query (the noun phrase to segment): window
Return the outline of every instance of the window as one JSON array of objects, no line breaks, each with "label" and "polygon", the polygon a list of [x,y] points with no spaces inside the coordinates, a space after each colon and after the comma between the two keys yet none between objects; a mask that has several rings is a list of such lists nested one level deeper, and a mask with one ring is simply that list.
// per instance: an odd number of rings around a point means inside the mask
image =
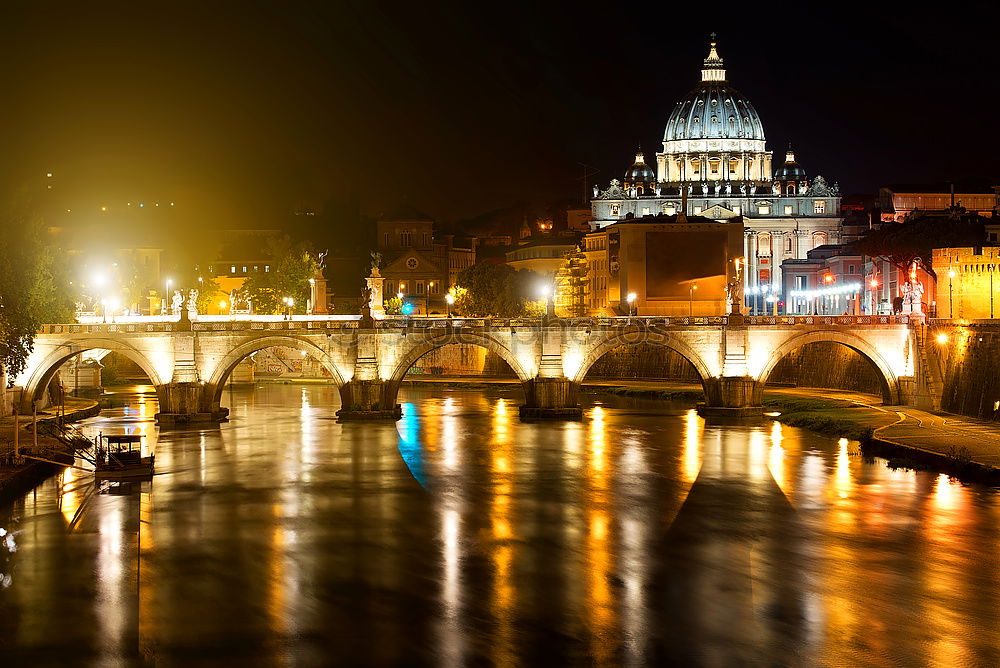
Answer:
[{"label": "window", "polygon": [[650,208],[648,207],[643,207],[642,210],[642,215],[650,215]]},{"label": "window", "polygon": [[855,270],[855,265],[851,264],[849,265],[848,266],[848,274],[852,275],[856,273]]},{"label": "window", "polygon": [[784,205],[784,214],[787,215],[792,215],[793,211],[793,206],[791,205]]},{"label": "window", "polygon": [[253,269],[255,272],[259,272],[259,265],[254,265]]},{"label": "window", "polygon": [[766,204],[762,204],[758,206],[758,213],[761,215],[770,215],[771,210],[770,205]]},{"label": "window", "polygon": [[236,267],[235,265],[231,265],[231,274],[235,274],[236,272]]},{"label": "window", "polygon": [[672,215],[676,214],[676,205],[672,203],[663,205],[663,212],[668,215]]},{"label": "window", "polygon": [[732,207],[733,212],[738,215],[741,215],[741,211],[742,207],[739,205],[735,205],[737,206]]},{"label": "window", "polygon": [[808,287],[808,281],[807,276],[802,275],[798,275],[794,277],[794,284],[796,290],[806,290]]},{"label": "window", "polygon": [[618,204],[612,204],[611,207],[611,215],[614,216],[619,216],[620,214],[620,205]]},{"label": "window", "polygon": [[265,265],[265,273],[269,272],[269,265]]},{"label": "window", "polygon": [[767,256],[771,255],[771,236],[768,234],[759,234],[757,238],[757,252],[758,256]]},{"label": "window", "polygon": [[703,207],[701,206],[695,205],[693,211],[694,209],[694,215],[698,215],[702,213]]},{"label": "window", "polygon": [[785,238],[785,252],[789,254],[792,250],[792,238],[790,235],[786,235]]},{"label": "window", "polygon": [[814,200],[814,214],[824,214],[826,210],[826,204],[825,200]]},{"label": "window", "polygon": [[388,248],[389,244],[389,234],[387,231],[383,236],[383,246]]},{"label": "window", "polygon": [[247,273],[247,266],[242,266],[242,273]]},{"label": "window", "polygon": [[416,284],[416,291],[418,295],[423,295],[425,290],[424,282],[422,281],[417,281]]},{"label": "window", "polygon": [[411,234],[409,230],[400,230],[400,247],[411,247]]},{"label": "window", "polygon": [[720,163],[718,160],[711,160],[709,164],[710,166],[710,173],[713,175],[719,175]]}]

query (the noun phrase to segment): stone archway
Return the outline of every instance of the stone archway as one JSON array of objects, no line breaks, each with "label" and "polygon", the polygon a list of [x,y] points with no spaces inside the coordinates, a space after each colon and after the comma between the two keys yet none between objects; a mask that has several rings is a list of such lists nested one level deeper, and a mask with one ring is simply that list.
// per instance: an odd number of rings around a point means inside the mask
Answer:
[{"label": "stone archway", "polygon": [[829,342],[841,344],[855,351],[868,361],[876,371],[882,386],[883,401],[888,404],[902,403],[898,379],[888,363],[876,348],[859,336],[834,330],[813,331],[793,336],[774,349],[765,364],[756,375],[756,380],[761,388],[765,385],[769,376],[781,359],[802,346],[812,343]]},{"label": "stone archway", "polygon": [[694,367],[701,381],[703,387],[707,392],[706,381],[713,376],[708,366],[697,352],[686,344],[667,335],[653,332],[636,332],[619,334],[601,341],[591,348],[582,361],[577,371],[570,380],[576,383],[581,383],[590,369],[599,359],[612,350],[621,346],[647,344],[669,348],[681,356]]},{"label": "stone archway", "polygon": [[164,382],[151,360],[139,350],[128,344],[112,339],[93,338],[79,341],[56,344],[51,351],[40,361],[32,369],[25,384],[24,400],[27,408],[37,400],[47,387],[57,371],[66,361],[75,356],[91,350],[106,350],[123,355],[138,365],[150,380],[156,390],[158,401],[162,404],[164,400]]},{"label": "stone archway", "polygon": [[496,354],[508,364],[518,378],[523,382],[531,379],[532,375],[527,372],[521,363],[510,349],[502,343],[489,336],[471,332],[461,332],[460,334],[446,333],[438,334],[422,340],[408,349],[396,364],[391,375],[388,380],[397,385],[416,361],[429,352],[447,345],[462,344],[478,346]]},{"label": "stone archway", "polygon": [[208,383],[212,406],[216,407],[220,404],[226,380],[238,364],[251,354],[267,348],[276,347],[292,348],[303,351],[312,356],[322,364],[338,387],[344,386],[345,382],[340,372],[326,351],[309,340],[291,336],[269,335],[250,339],[238,345],[230,351],[215,365]]}]

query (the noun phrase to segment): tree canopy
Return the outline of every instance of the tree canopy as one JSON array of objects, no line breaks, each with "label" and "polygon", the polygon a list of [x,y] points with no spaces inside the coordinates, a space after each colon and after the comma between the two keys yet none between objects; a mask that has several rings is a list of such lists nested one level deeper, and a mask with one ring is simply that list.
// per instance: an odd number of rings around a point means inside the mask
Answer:
[{"label": "tree canopy", "polygon": [[26,203],[14,201],[0,216],[0,227],[3,231],[0,241],[0,363],[9,375],[9,383],[21,372],[33,347],[34,337],[42,324],[73,321],[73,307],[66,270],[67,265],[59,251],[46,240],[44,228],[40,219],[32,214]]},{"label": "tree canopy", "polygon": [[247,279],[241,292],[252,300],[254,312],[264,314],[277,314],[285,312],[286,308],[283,299],[289,296],[295,300],[293,311],[297,313],[304,313],[310,293],[309,279],[314,277],[318,267],[317,257],[310,249],[309,244],[304,242],[293,242],[288,235],[268,242],[267,253],[271,260],[271,271],[254,274]]},{"label": "tree canopy", "polygon": [[540,310],[537,305],[539,289],[546,285],[546,279],[534,272],[527,270],[516,270],[509,265],[480,262],[461,271],[456,278],[457,287],[455,308],[459,314],[476,317],[519,317],[536,313]]},{"label": "tree canopy", "polygon": [[856,250],[869,256],[886,260],[906,273],[914,260],[920,260],[925,270],[934,275],[931,265],[932,249],[946,247],[969,247],[980,246],[987,242],[983,218],[974,214],[957,213],[953,214],[926,214],[913,216],[901,223],[889,223],[871,232],[855,243]]}]

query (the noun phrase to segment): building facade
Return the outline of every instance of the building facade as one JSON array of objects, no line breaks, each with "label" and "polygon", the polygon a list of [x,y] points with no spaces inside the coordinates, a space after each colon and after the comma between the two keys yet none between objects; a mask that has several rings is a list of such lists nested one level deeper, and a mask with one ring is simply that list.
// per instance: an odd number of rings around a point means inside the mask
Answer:
[{"label": "building facade", "polygon": [[751,102],[729,84],[724,66],[713,41],[702,70],[701,82],[677,104],[666,122],[661,151],[656,154],[655,169],[647,163],[641,149],[622,180],[613,180],[606,189],[594,188],[591,210],[593,227],[596,231],[621,221],[659,215],[671,216],[681,212],[720,221],[741,217],[745,232],[742,252],[746,260],[746,286],[748,293],[766,288],[770,292],[781,292],[780,264],[785,259],[805,259],[809,251],[819,246],[841,243],[840,188],[818,175],[810,178],[790,147],[782,164],[772,169],[772,153],[767,149],[762,122]]}]

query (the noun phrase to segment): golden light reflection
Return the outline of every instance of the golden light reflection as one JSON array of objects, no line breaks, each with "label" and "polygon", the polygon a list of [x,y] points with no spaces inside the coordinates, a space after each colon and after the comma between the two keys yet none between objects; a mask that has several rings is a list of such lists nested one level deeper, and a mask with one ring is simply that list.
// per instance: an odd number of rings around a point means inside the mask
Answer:
[{"label": "golden light reflection", "polygon": [[590,413],[586,467],[586,482],[584,504],[584,515],[587,528],[585,549],[586,587],[584,608],[587,612],[590,631],[590,651],[597,665],[607,665],[612,657],[612,647],[603,640],[613,633],[617,622],[614,605],[615,601],[609,584],[614,568],[611,545],[610,511],[611,505],[611,490],[608,478],[609,458],[605,408],[596,405]]},{"label": "golden light reflection", "polygon": [[781,444],[784,438],[782,431],[782,424],[775,420],[772,424],[770,436],[771,443],[768,456],[768,467],[772,476],[776,483],[783,492],[788,496],[789,490],[785,488],[787,484],[785,472],[785,452]]},{"label": "golden light reflection", "polygon": [[689,409],[684,417],[684,448],[682,458],[682,478],[685,482],[693,483],[697,477],[702,465],[702,451],[701,446],[704,428],[704,421],[697,413],[696,409]]},{"label": "golden light reflection", "polygon": [[513,563],[516,557],[514,540],[516,536],[513,520],[514,513],[513,504],[514,481],[512,463],[514,456],[509,413],[506,400],[498,399],[493,407],[491,461],[493,492],[490,507],[490,519],[493,542],[491,548],[490,559],[493,566],[494,580],[490,605],[492,615],[496,621],[496,631],[492,649],[494,665],[516,665],[515,651],[514,610],[516,603],[516,592],[512,581]]},{"label": "golden light reflection", "polygon": [[842,499],[846,499],[849,495],[853,487],[848,448],[848,440],[842,437],[839,441],[839,447],[836,459],[835,472],[833,483],[835,493]]},{"label": "golden light reflection", "polygon": [[68,525],[72,522],[82,502],[82,495],[79,489],[81,472],[77,469],[71,468],[66,468],[62,475],[61,487],[60,510]]}]

